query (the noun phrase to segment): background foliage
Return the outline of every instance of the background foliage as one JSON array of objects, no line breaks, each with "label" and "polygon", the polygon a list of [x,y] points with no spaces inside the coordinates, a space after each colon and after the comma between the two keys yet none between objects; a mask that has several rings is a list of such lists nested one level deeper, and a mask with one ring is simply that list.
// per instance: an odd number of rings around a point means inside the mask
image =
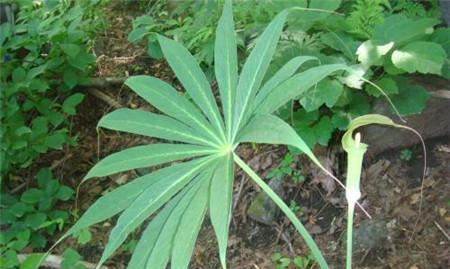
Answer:
[{"label": "background foliage", "polygon": [[[364,78],[372,80],[386,92],[402,114],[407,115],[422,112],[428,99],[428,95],[424,88],[409,81],[405,76],[414,73],[433,74],[450,78],[448,57],[450,29],[439,26],[441,14],[437,0],[422,3],[404,0],[308,1],[238,1],[233,11],[236,23],[236,33],[238,42],[240,59],[246,56],[252,47],[262,28],[266,24],[281,10],[294,6],[301,7],[318,8],[337,12],[340,14],[328,14],[309,12],[299,10],[290,14],[277,51],[266,78],[292,58],[301,55],[311,55],[319,58],[322,64],[343,63],[354,66]],[[376,99],[384,98],[376,88],[353,77],[341,78],[335,76],[324,80],[312,88],[308,92],[279,111],[279,115],[290,123],[311,146],[318,144],[327,146],[335,131],[345,129],[350,119],[368,113]],[[223,1],[185,1],[181,4],[175,4],[171,1],[150,1],[148,5],[143,5],[146,14],[135,19],[132,30],[128,37],[130,42],[147,41],[148,53],[151,57],[158,58],[162,57],[154,35],[163,33],[181,42],[188,48],[207,71],[211,79],[213,61],[214,25],[218,19]],[[318,63],[309,63],[301,71]]]}]

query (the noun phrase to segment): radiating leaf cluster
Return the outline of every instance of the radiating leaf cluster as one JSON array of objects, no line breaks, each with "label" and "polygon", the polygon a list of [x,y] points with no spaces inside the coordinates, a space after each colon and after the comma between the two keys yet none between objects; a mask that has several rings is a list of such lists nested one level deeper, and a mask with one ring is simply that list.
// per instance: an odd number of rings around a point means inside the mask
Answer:
[{"label": "radiating leaf cluster", "polygon": [[[258,40],[238,75],[236,39],[233,23],[231,1],[226,1],[217,29],[214,58],[216,78],[219,88],[221,111],[205,75],[188,50],[178,43],[162,36],[157,37],[164,56],[191,100],[177,92],[172,86],[155,77],[137,76],[129,78],[126,82],[127,86],[162,113],[153,113],[139,110],[119,109],[103,117],[99,123],[99,127],[162,139],[167,142],[130,148],[104,158],[91,169],[84,180],[105,176],[133,169],[177,162],[138,178],[104,195],[94,203],[68,232],[66,236],[119,214],[98,266],[102,265],[136,229],[149,219],[149,223],[144,229],[128,267],[134,269],[146,268],[163,269],[170,263],[171,268],[179,269],[188,267],[197,236],[207,210],[217,237],[221,266],[226,269],[226,252],[231,212],[235,161],[255,178],[252,170],[241,163],[234,151],[240,142],[269,143],[291,145],[302,151],[323,169],[306,144],[289,125],[271,113],[298,96],[333,72],[347,70],[347,66],[339,64],[317,66],[300,73],[296,72],[304,62],[314,60],[313,56],[293,58],[263,85],[263,81],[282,31],[288,12],[284,10],[269,24]],[[300,222],[286,205],[288,216],[305,239],[321,268],[329,268],[317,247]],[[283,204],[275,193],[271,193],[272,198]],[[331,96],[327,103],[336,101]]]}]

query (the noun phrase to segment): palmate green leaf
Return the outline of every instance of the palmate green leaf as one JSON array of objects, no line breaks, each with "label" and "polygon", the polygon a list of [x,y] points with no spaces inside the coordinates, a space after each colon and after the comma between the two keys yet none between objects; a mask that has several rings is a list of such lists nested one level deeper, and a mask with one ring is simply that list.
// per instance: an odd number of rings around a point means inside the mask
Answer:
[{"label": "palmate green leaf", "polygon": [[392,62],[396,67],[406,71],[410,73],[419,72],[424,74],[428,73],[440,75],[442,67],[447,59],[447,55],[445,51],[441,45],[432,42],[422,41],[417,41],[409,44],[401,48],[394,51],[391,56]]},{"label": "palmate green leaf", "polygon": [[148,167],[168,162],[182,159],[190,157],[195,157],[203,155],[211,154],[215,152],[213,149],[201,146],[181,144],[151,144],[149,145],[137,146],[112,154],[98,162],[88,173],[85,177],[85,179],[96,177],[107,176],[115,173],[144,167]]},{"label": "palmate green leaf", "polygon": [[223,122],[206,76],[200,68],[194,58],[185,47],[175,41],[158,35],[158,40],[164,55],[175,74],[194,101],[207,117],[218,132],[222,140],[225,140],[223,129]]},{"label": "palmate green leaf", "polygon": [[208,82],[205,76],[191,55],[183,46],[162,36],[157,37],[164,55],[180,81],[192,98],[192,102],[166,83],[156,78],[141,76],[129,78],[125,84],[165,115],[122,108],[103,117],[99,123],[99,127],[159,138],[188,144],[160,144],[135,147],[112,155],[99,162],[86,177],[103,176],[139,167],[155,165],[177,160],[194,158],[193,160],[167,167],[137,179],[100,198],[62,238],[122,212],[112,231],[97,268],[103,264],[135,229],[159,210],[143,233],[128,268],[164,269],[170,260],[173,269],[187,268],[198,233],[206,211],[209,207],[211,222],[218,239],[220,260],[223,268],[226,268],[226,252],[231,214],[232,192],[235,162],[259,184],[281,208],[304,238],[322,269],[328,268],[320,252],[303,226],[286,204],[233,152],[240,142],[272,143],[296,146],[305,153],[322,169],[326,171],[303,141],[290,126],[278,118],[269,114],[287,102],[297,97],[327,76],[337,71],[350,71],[345,65],[328,65],[315,67],[302,73],[294,75],[304,62],[315,58],[309,57],[298,57],[289,62],[260,88],[273,55],[287,15],[287,10],[280,13],[268,26],[258,40],[237,79],[236,38],[234,31],[231,4],[228,0],[224,6],[224,11],[217,30],[216,53],[216,74],[223,107],[223,120]]},{"label": "palmate green leaf", "polygon": [[254,48],[247,59],[244,65],[239,78],[236,95],[235,109],[232,135],[234,139],[239,128],[243,125],[249,116],[247,112],[253,108],[252,102],[269,66],[270,62],[275,51],[276,45],[281,34],[282,29],[288,13],[286,10],[276,16],[274,20],[270,23],[258,39]]},{"label": "palmate green leaf", "polygon": [[233,158],[231,154],[225,154],[218,162],[217,168],[215,168],[211,184],[209,205],[210,209],[210,217],[212,225],[216,234],[219,248],[219,256],[223,268],[226,269],[226,254],[228,239],[229,227],[232,211],[232,198],[234,175],[234,171]]},{"label": "palmate green leaf", "polygon": [[235,99],[238,76],[237,50],[235,30],[234,31],[233,17],[231,5],[231,0],[227,0],[224,5],[223,12],[218,24],[216,31],[216,36],[214,54],[214,59],[215,75],[219,88],[225,122],[225,126],[227,134],[227,140],[231,139],[231,132],[233,120],[233,110]]},{"label": "palmate green leaf", "polygon": [[97,266],[98,269],[125,240],[127,236],[139,226],[146,219],[150,216],[171,198],[175,194],[187,184],[190,180],[196,176],[200,168],[210,163],[212,157],[206,157],[196,166],[187,171],[176,171],[164,180],[158,181],[142,192],[124,211],[120,216],[115,226],[109,235],[109,239],[101,258]]},{"label": "palmate green leaf", "polygon": [[205,137],[207,140],[214,141],[214,143],[221,143],[218,135],[214,132],[212,127],[197,108],[183,96],[180,95],[172,86],[161,80],[153,77],[145,76],[136,76],[128,79],[125,83],[128,86],[141,97],[162,112],[188,125],[193,129],[196,136],[201,137]]},{"label": "palmate green leaf", "polygon": [[116,110],[106,115],[99,121],[98,126],[114,130],[164,139],[183,142],[187,143],[209,145],[211,142],[202,137],[197,136],[195,131],[193,129],[178,121],[166,116],[144,111],[125,109]]},{"label": "palmate green leaf", "polygon": [[286,80],[268,94],[266,98],[262,100],[259,106],[255,109],[255,113],[260,114],[270,114],[292,99],[298,97],[311,87],[332,73],[338,71],[348,71],[349,69],[346,65],[340,64],[331,64],[329,65],[324,65],[311,68],[301,73],[297,74]]}]

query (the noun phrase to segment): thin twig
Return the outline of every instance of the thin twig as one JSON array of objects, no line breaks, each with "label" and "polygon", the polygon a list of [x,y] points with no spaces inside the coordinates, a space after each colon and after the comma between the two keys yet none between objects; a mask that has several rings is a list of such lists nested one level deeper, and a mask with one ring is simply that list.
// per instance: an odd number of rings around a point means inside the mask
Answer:
[{"label": "thin twig", "polygon": [[89,88],[88,92],[94,96],[98,98],[106,103],[112,107],[116,109],[118,109],[124,107],[111,97],[100,90],[95,88]]},{"label": "thin twig", "polygon": [[450,241],[450,237],[447,233],[442,227],[443,226],[440,226],[435,220],[434,223],[436,226],[443,234],[447,239],[449,241]]}]

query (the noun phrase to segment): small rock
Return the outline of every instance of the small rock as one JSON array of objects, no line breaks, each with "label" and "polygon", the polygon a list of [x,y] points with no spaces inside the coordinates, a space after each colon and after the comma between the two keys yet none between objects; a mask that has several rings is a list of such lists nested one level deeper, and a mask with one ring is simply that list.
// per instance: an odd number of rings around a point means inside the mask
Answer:
[{"label": "small rock", "polygon": [[[251,203],[247,213],[249,217],[258,222],[268,225],[270,225],[274,223],[279,214],[280,209],[278,207],[267,194],[262,190],[255,198],[253,202]],[[282,177],[277,177],[270,180],[268,184],[279,196],[283,197],[284,193],[282,183]]]},{"label": "small rock", "polygon": [[388,240],[388,232],[386,222],[381,220],[365,220],[360,223],[359,227],[353,229],[353,242],[355,250],[362,250],[375,249],[382,248],[384,243]]}]

